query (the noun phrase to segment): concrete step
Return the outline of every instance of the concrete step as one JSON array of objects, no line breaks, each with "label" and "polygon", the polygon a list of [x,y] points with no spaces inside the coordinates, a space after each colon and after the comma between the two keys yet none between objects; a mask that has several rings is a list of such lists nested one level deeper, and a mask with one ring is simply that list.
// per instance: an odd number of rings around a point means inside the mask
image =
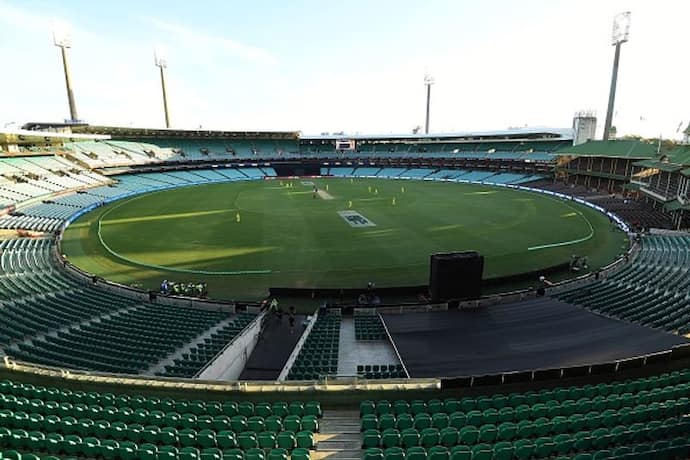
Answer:
[{"label": "concrete step", "polygon": [[321,450],[313,451],[311,455],[311,460],[360,460],[364,457],[361,448],[356,450]]}]

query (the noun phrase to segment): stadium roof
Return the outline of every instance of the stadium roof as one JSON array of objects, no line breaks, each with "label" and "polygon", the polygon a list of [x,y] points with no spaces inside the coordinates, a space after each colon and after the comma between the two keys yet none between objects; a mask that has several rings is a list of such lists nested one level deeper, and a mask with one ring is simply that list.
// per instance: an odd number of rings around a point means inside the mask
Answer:
[{"label": "stadium roof", "polygon": [[657,155],[657,145],[645,143],[637,141],[615,140],[613,141],[591,141],[574,146],[568,146],[562,148],[553,153],[558,155],[599,157],[621,158],[630,159],[650,159]]},{"label": "stadium roof", "polygon": [[183,129],[161,128],[120,127],[112,126],[97,126],[85,124],[72,125],[61,123],[48,123],[32,122],[24,124],[23,128],[29,130],[37,129],[44,130],[68,130],[73,133],[105,135],[114,137],[147,138],[197,138],[250,139],[297,139],[300,133],[296,131],[224,131],[199,129],[189,130]]},{"label": "stadium roof", "polygon": [[81,134],[58,131],[40,131],[21,129],[5,130],[0,131],[0,144],[16,144],[20,145],[29,144],[42,144],[75,140],[110,139],[109,135]]},{"label": "stadium roof", "polygon": [[665,150],[658,157],[638,162],[634,165],[658,169],[670,172],[680,171],[684,175],[689,175],[685,172],[690,170],[687,166],[690,166],[690,145],[682,145],[669,150]]},{"label": "stadium roof", "polygon": [[393,140],[426,142],[439,140],[444,141],[475,141],[479,140],[504,141],[528,140],[532,141],[545,140],[572,140],[574,137],[572,128],[554,128],[537,127],[533,128],[517,128],[504,130],[486,131],[473,131],[449,133],[416,134],[412,133],[400,134],[365,134],[329,133],[318,135],[302,135],[301,140],[333,140],[342,139],[367,140]]}]

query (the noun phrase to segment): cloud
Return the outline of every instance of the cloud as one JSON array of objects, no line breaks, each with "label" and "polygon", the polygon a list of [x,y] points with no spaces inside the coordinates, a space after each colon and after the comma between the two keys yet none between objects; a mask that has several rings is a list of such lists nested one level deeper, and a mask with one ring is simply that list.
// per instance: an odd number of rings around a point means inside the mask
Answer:
[{"label": "cloud", "polygon": [[232,39],[216,36],[178,24],[154,18],[148,21],[158,30],[168,34],[167,38],[176,42],[181,45],[211,52],[220,52],[230,54],[248,61],[261,64],[274,64],[278,61],[273,55],[266,50],[258,47],[244,44]]}]

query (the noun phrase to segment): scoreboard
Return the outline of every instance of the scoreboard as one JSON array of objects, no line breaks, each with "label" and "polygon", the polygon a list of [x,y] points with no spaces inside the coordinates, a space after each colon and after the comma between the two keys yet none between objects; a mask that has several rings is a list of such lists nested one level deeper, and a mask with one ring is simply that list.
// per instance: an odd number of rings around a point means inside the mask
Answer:
[{"label": "scoreboard", "polygon": [[336,143],[336,150],[347,151],[352,151],[356,150],[356,141],[353,139],[337,139],[335,145]]}]

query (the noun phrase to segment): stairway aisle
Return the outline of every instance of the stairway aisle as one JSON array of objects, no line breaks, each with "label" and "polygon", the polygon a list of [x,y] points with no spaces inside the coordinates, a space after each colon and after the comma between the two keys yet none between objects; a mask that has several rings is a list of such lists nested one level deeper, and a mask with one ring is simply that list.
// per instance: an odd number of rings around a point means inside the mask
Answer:
[{"label": "stairway aisle", "polygon": [[359,412],[350,410],[325,410],[323,417],[320,421],[320,432],[316,435],[317,449],[312,456],[312,460],[321,460],[325,459],[334,460],[361,460],[363,457],[361,447],[362,439],[360,431],[360,427]]}]

